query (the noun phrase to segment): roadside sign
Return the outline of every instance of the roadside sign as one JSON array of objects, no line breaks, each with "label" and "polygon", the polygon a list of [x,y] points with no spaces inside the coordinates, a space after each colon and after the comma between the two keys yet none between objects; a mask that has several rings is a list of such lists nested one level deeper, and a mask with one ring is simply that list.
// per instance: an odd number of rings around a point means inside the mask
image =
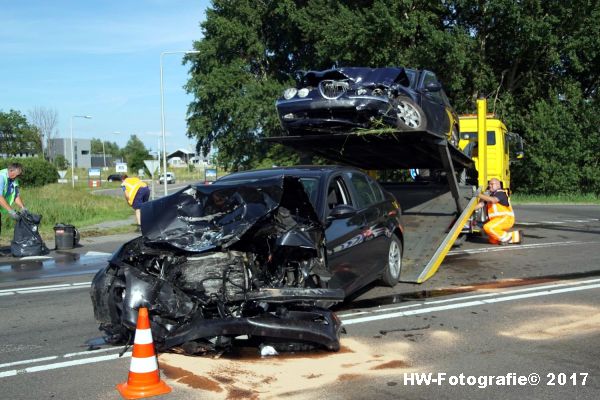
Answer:
[{"label": "roadside sign", "polygon": [[58,172],[60,179],[64,179],[66,175],[67,171],[68,170],[59,170]]},{"label": "roadside sign", "polygon": [[159,161],[157,160],[144,160],[144,163],[146,167],[152,176],[154,176],[154,175],[157,170],[159,166]]},{"label": "roadside sign", "polygon": [[101,169],[99,168],[89,168],[88,171],[88,176],[91,177],[100,177],[101,175]]},{"label": "roadside sign", "polygon": [[125,173],[127,173],[127,163],[126,163],[119,162],[115,164],[116,170],[116,172]]}]

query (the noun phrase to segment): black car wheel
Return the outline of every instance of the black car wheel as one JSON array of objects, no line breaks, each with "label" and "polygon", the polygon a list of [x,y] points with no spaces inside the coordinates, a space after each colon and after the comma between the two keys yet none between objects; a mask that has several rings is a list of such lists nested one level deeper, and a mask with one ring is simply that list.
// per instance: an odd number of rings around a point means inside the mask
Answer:
[{"label": "black car wheel", "polygon": [[425,130],[427,123],[425,115],[421,107],[408,98],[400,97],[395,100],[395,109],[397,121],[396,125],[398,129],[409,130]]},{"label": "black car wheel", "polygon": [[113,180],[114,179],[110,178],[109,177],[108,182],[113,182]]},{"label": "black car wheel", "polygon": [[396,235],[392,234],[392,236],[389,244],[388,255],[388,261],[385,269],[382,276],[382,280],[385,285],[392,287],[396,285],[399,280],[402,263],[402,243]]}]

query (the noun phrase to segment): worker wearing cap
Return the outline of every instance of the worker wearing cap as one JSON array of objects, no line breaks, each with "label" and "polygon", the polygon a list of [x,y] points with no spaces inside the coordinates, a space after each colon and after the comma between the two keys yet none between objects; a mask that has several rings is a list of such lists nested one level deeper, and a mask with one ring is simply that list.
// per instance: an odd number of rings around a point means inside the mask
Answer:
[{"label": "worker wearing cap", "polygon": [[489,221],[484,224],[483,228],[486,233],[491,244],[506,244],[514,242],[512,233],[508,231],[514,224],[515,220],[514,213],[507,192],[501,188],[501,184],[498,179],[492,178],[489,182],[489,194],[482,193],[478,195],[480,202],[476,207],[476,209],[482,208],[486,204]]},{"label": "worker wearing cap", "polygon": [[[13,203],[17,205],[21,208],[21,211],[27,211],[20,196],[19,189],[19,180],[17,179],[22,173],[22,165],[18,163],[12,163],[5,169],[0,170],[0,212],[9,214],[11,218],[16,220],[19,219],[19,214],[12,207]],[[1,213],[0,215],[0,233],[1,231]]]},{"label": "worker wearing cap", "polygon": [[128,204],[135,210],[136,220],[138,227],[141,225],[141,214],[140,209],[143,203],[148,202],[150,195],[150,190],[145,182],[136,177],[127,178],[127,175],[123,175],[123,180],[121,186]]}]

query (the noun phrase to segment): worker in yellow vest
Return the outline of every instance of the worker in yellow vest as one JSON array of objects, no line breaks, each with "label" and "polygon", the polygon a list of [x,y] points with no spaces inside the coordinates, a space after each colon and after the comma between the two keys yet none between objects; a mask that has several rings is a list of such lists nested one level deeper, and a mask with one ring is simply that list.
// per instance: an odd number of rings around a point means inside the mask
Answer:
[{"label": "worker in yellow vest", "polygon": [[124,174],[121,186],[128,204],[135,210],[135,214],[138,227],[139,228],[141,224],[141,214],[140,209],[143,203],[148,202],[150,195],[150,190],[145,182],[136,177],[128,177]]},{"label": "worker in yellow vest", "polygon": [[482,193],[478,195],[480,201],[475,209],[483,208],[487,204],[488,221],[484,224],[483,228],[488,236],[489,243],[494,244],[499,244],[520,243],[520,231],[512,232],[508,230],[513,227],[515,220],[515,215],[510,200],[506,191],[502,189],[500,181],[493,177],[489,182],[489,194]]}]

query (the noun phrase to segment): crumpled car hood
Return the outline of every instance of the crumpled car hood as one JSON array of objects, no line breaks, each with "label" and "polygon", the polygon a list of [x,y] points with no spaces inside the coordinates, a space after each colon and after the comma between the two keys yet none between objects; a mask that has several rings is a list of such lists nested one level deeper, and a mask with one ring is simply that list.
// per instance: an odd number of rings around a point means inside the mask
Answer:
[{"label": "crumpled car hood", "polygon": [[345,79],[349,79],[364,86],[381,85],[390,86],[394,84],[400,84],[409,87],[410,81],[406,73],[404,68],[389,67],[385,68],[346,67],[344,68],[331,69],[322,71],[310,71],[306,72],[303,79],[304,84],[310,86],[316,86],[320,81],[330,79],[336,80]]},{"label": "crumpled car hood", "polygon": [[[300,221],[305,225],[314,226],[322,234],[323,228],[300,181],[296,178],[282,175],[247,183],[217,183],[210,185],[201,185],[189,186],[176,193],[144,204],[141,209],[142,221],[142,231],[146,245],[171,247],[190,252],[203,252],[218,249],[248,250],[243,248],[249,246],[262,228],[261,222],[272,219],[276,211],[277,217],[275,225],[282,224],[288,228]],[[312,239],[300,231],[290,231],[279,240],[280,245],[314,249],[318,239]],[[269,228],[273,230],[273,223],[265,223]],[[222,201],[217,205],[215,199]]]}]

